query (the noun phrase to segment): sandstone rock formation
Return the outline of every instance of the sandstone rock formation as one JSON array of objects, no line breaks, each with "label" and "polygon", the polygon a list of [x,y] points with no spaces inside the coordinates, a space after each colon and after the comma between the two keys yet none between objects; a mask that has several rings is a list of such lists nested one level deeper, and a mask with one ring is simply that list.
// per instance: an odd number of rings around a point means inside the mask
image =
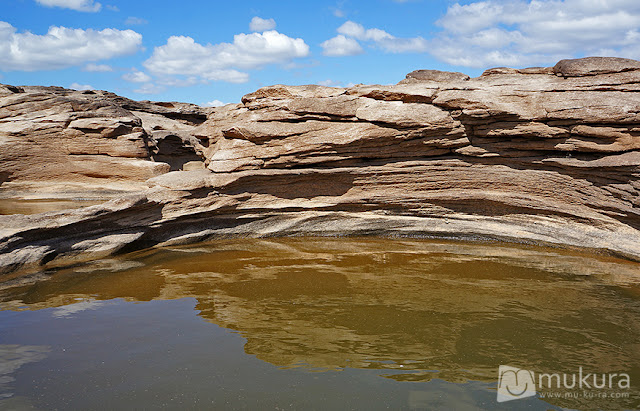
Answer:
[{"label": "sandstone rock formation", "polygon": [[104,91],[76,91],[55,87],[24,87],[0,86],[0,182],[4,183],[1,188],[0,198],[28,196],[39,198],[66,198],[81,197],[110,198],[119,193],[144,189],[146,179],[180,168],[184,162],[202,159],[194,152],[197,145],[189,131],[206,120],[207,110],[191,104],[135,102]]},{"label": "sandstone rock formation", "polygon": [[[240,104],[211,109],[208,113],[198,107],[134,102],[103,92],[90,95],[59,89],[4,88],[1,130],[3,184],[0,189],[25,181],[106,177],[134,183],[135,190],[145,178],[149,189],[104,204],[66,212],[0,218],[0,264],[8,270],[27,265],[54,265],[157,245],[195,242],[223,236],[334,235],[396,235],[508,241],[593,248],[640,261],[640,62],[611,58],[589,58],[562,62],[552,68],[490,69],[478,78],[432,70],[413,72],[397,85],[359,85],[347,89],[316,86],[270,86],[245,96]],[[116,174],[77,171],[84,164]],[[189,165],[196,155],[203,159],[207,169]],[[38,114],[20,108],[21,104],[40,106]]]}]

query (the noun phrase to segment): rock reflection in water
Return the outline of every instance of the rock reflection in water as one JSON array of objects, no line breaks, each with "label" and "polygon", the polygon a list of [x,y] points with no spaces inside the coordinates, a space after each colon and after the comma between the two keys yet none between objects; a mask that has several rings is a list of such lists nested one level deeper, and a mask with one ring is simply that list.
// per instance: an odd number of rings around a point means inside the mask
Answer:
[{"label": "rock reflection in water", "polygon": [[[80,268],[60,270],[45,281],[13,283],[0,292],[0,309],[60,307],[85,299],[100,300],[122,298],[139,301],[192,297],[198,300],[196,307],[202,319],[239,332],[246,338],[245,352],[279,367],[336,370],[345,368],[380,369],[382,376],[400,381],[428,381],[436,378],[451,382],[481,381],[495,383],[499,364],[508,364],[542,372],[572,373],[580,367],[595,372],[624,372],[630,374],[635,396],[640,378],[640,272],[637,264],[604,257],[523,247],[442,243],[420,240],[335,239],[229,240],[206,246],[149,251],[124,259],[103,260]],[[584,406],[580,399],[558,400],[556,405],[576,407]]]}]

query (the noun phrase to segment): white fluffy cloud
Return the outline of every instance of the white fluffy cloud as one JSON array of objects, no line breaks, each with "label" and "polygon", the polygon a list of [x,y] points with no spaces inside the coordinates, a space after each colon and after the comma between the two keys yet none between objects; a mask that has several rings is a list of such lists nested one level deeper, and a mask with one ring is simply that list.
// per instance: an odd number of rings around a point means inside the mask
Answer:
[{"label": "white fluffy cloud", "polygon": [[352,21],[347,21],[341,26],[337,29],[338,32],[347,36],[353,37],[359,40],[368,40],[379,41],[386,38],[391,38],[392,36],[388,33],[382,30],[376,28],[370,29],[366,29],[361,25]]},{"label": "white fluffy cloud", "polygon": [[295,58],[305,57],[309,55],[309,47],[302,39],[289,37],[276,31],[266,31],[262,33],[240,34],[234,36],[234,42],[203,45],[195,42],[193,38],[186,36],[171,36],[165,45],[155,48],[151,57],[142,64],[151,72],[161,76],[194,76],[207,81],[223,81],[235,83],[240,83],[248,81],[248,74],[238,70],[256,69],[268,64],[286,63]]},{"label": "white fluffy cloud", "polygon": [[545,65],[552,64],[559,59],[592,55],[613,55],[637,59],[640,54],[640,2],[632,0],[487,0],[461,5],[457,3],[449,7],[447,14],[437,22],[444,30],[432,43],[431,54],[448,63],[471,67]]},{"label": "white fluffy cloud", "polygon": [[99,31],[91,29],[86,30],[52,26],[45,35],[37,35],[29,32],[18,33],[15,27],[8,23],[0,21],[0,70],[7,71],[35,71],[60,69],[82,64],[88,62],[109,59],[115,57],[135,53],[140,47],[143,38],[139,33],[129,30],[106,29]]},{"label": "white fluffy cloud", "polygon": [[215,100],[208,102],[204,104],[204,107],[218,107],[226,105],[228,103],[225,103],[219,100],[215,99]]},{"label": "white fluffy cloud", "polygon": [[320,44],[324,50],[324,54],[330,56],[337,56],[352,55],[361,53],[362,49],[357,40],[365,42],[371,42],[377,47],[387,52],[396,53],[418,53],[427,51],[428,47],[428,41],[421,37],[405,38],[401,38],[394,36],[383,30],[376,28],[365,29],[362,25],[351,21],[347,21],[337,29],[339,35]]},{"label": "white fluffy cloud", "polygon": [[261,32],[276,29],[276,24],[275,20],[271,18],[269,19],[264,19],[257,17],[253,17],[249,25],[250,30],[256,32]]},{"label": "white fluffy cloud", "polygon": [[321,86],[330,87],[342,87],[342,82],[329,79],[325,79],[327,80],[318,81],[316,84]]},{"label": "white fluffy cloud", "polygon": [[85,85],[75,82],[70,85],[70,88],[76,90],[81,91],[94,90],[94,87],[90,85]]},{"label": "white fluffy cloud", "polygon": [[134,69],[132,72],[124,74],[122,77],[125,80],[129,82],[142,83],[147,83],[151,81],[152,79],[149,75],[143,72]]},{"label": "white fluffy cloud", "polygon": [[345,36],[341,34],[337,36],[325,41],[320,44],[323,49],[323,54],[327,56],[347,56],[360,54],[364,52],[358,41],[352,38],[345,37]]},{"label": "white fluffy cloud", "polygon": [[87,12],[98,12],[101,8],[101,3],[96,3],[92,0],[35,0],[40,4],[49,7],[55,7],[66,8],[78,11]]}]

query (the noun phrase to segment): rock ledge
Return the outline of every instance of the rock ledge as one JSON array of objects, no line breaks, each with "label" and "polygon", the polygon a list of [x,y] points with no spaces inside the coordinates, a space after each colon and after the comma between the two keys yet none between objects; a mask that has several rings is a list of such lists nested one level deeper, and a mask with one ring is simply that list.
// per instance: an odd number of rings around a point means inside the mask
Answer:
[{"label": "rock ledge", "polygon": [[397,85],[359,85],[349,88],[274,85],[244,96],[241,103],[210,109],[179,103],[134,102],[104,91],[80,92],[56,88],[0,86],[0,199],[88,197],[108,201],[101,205],[44,214],[0,216],[0,270],[40,269],[153,246],[190,243],[224,237],[306,235],[331,236],[358,235],[405,236],[512,242],[589,248],[640,262],[640,62],[626,59],[594,57],[561,61],[554,68],[490,69],[478,78],[430,70],[414,71]]}]

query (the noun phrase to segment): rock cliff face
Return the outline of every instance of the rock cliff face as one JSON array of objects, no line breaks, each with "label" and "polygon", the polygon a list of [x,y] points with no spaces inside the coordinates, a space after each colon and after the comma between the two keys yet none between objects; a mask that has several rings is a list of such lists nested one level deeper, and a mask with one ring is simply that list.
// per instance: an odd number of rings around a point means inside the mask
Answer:
[{"label": "rock cliff face", "polygon": [[[77,210],[28,216],[0,217],[0,263],[7,271],[28,264],[58,264],[157,245],[195,242],[223,236],[322,235],[391,235],[510,241],[594,248],[640,261],[640,62],[612,57],[560,61],[554,68],[495,68],[472,80],[463,74],[423,70],[412,72],[396,86],[360,85],[346,89],[315,86],[271,86],[245,96],[240,104],[208,110],[176,103],[133,102],[105,92],[86,94],[59,89],[5,87],[0,98],[0,171],[6,180],[0,190],[18,187],[24,191],[43,181],[72,181],[109,187],[118,180],[135,193],[101,205]],[[148,189],[139,189],[145,179]]]},{"label": "rock cliff face", "polygon": [[146,188],[145,181],[150,178],[182,167],[185,162],[202,159],[195,153],[191,130],[206,120],[207,110],[194,105],[174,103],[135,102],[104,91],[76,91],[53,87],[16,87],[0,85],[0,156],[1,198],[28,196],[39,198],[65,198],[74,196],[104,198],[124,192]]}]

